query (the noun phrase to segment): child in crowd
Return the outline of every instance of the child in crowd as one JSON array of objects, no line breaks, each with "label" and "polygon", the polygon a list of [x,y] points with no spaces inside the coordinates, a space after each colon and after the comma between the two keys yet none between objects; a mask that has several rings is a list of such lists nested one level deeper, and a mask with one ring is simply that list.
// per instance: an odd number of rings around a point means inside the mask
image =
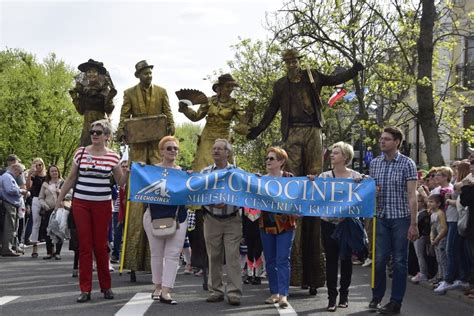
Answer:
[{"label": "child in crowd", "polygon": [[438,275],[442,280],[434,290],[435,294],[445,294],[446,288],[448,284],[443,280],[447,267],[446,244],[447,227],[446,216],[443,210],[444,208],[444,198],[439,194],[433,194],[428,197],[427,205],[430,213],[431,229],[430,237],[431,243],[434,247],[438,264]]},{"label": "child in crowd", "polygon": [[[417,220],[419,233],[420,237],[414,242],[414,246],[420,270],[415,276],[411,278],[411,281],[416,284],[422,281],[428,281],[428,264],[426,260],[426,247],[430,241],[430,234],[431,230],[430,221],[430,213],[428,209],[422,194],[419,192],[417,192],[418,206]],[[419,186],[418,191],[426,189],[422,186]]]}]

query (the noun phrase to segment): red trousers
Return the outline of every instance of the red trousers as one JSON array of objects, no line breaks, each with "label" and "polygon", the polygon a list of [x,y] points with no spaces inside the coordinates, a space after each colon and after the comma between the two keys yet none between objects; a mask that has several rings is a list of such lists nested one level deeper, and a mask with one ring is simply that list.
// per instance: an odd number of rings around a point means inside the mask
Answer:
[{"label": "red trousers", "polygon": [[74,198],[72,205],[74,219],[77,230],[79,245],[79,283],[81,292],[91,292],[92,286],[92,252],[94,252],[97,265],[97,270],[100,287],[103,290],[111,288],[111,278],[109,270],[108,241],[108,229],[112,214],[112,204],[110,200],[106,201],[90,201]]}]

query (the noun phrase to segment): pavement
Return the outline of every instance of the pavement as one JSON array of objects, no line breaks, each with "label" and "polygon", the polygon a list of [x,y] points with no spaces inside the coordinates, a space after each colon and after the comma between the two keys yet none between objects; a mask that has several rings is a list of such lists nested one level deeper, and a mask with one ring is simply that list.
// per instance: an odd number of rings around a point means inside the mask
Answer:
[{"label": "pavement", "polygon": [[[280,309],[275,305],[266,305],[262,302],[269,296],[268,284],[265,280],[261,285],[244,285],[242,304],[238,306],[231,306],[225,302],[213,303],[204,302],[209,293],[202,290],[202,278],[191,275],[184,275],[182,266],[178,271],[173,296],[179,303],[175,306],[168,305],[151,300],[152,288],[151,273],[137,272],[137,283],[131,283],[129,275],[125,272],[120,275],[117,271],[112,273],[113,288],[115,299],[105,300],[99,290],[96,273],[94,273],[92,300],[81,304],[75,302],[79,294],[78,279],[71,277],[72,269],[72,254],[65,243],[61,261],[41,259],[46,253],[44,245],[39,247],[39,258],[31,259],[31,248],[27,248],[24,256],[13,258],[0,256],[0,316],[43,315],[85,315],[89,316],[100,315],[153,315],[162,313],[170,315],[286,315],[375,315],[366,308],[371,298],[370,279],[370,268],[354,266],[352,281],[349,297],[349,306],[346,310],[339,308],[335,313],[327,312],[327,292],[325,288],[318,289],[317,296],[309,296],[308,291],[295,287],[290,287],[289,309]],[[450,291],[445,295],[435,295],[427,284],[413,285],[409,281],[402,309],[401,315],[421,315],[467,315],[474,316],[474,302],[463,295],[462,291]],[[383,303],[388,301],[390,289],[390,279],[388,279],[388,291]]]}]

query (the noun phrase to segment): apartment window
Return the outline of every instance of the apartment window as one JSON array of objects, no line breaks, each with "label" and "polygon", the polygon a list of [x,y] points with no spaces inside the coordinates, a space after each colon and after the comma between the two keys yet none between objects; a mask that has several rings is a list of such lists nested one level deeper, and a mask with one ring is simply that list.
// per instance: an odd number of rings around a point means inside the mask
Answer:
[{"label": "apartment window", "polygon": [[474,89],[474,36],[465,38],[464,57],[464,63],[457,65],[457,74],[461,85],[469,89]]}]

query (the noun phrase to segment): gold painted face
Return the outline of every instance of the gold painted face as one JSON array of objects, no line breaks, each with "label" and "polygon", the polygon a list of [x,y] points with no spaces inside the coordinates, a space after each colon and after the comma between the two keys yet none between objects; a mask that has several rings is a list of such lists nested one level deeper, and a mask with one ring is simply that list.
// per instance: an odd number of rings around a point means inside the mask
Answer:
[{"label": "gold painted face", "polygon": [[146,68],[138,73],[138,75],[137,75],[142,85],[148,86],[151,84],[152,80],[152,69],[150,68]]}]

